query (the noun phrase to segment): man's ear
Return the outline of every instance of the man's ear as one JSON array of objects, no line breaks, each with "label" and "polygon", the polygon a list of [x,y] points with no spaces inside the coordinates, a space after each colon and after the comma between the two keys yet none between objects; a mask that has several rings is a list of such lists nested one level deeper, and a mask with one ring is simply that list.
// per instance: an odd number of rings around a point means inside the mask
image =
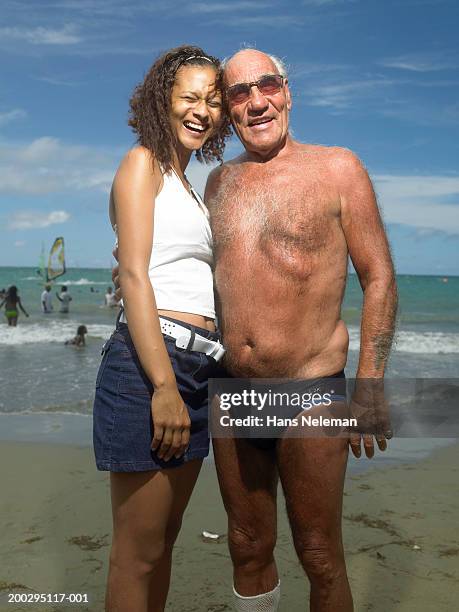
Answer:
[{"label": "man's ear", "polygon": [[292,102],[291,95],[288,83],[288,78],[284,79],[284,87],[288,110],[290,111],[292,107]]}]

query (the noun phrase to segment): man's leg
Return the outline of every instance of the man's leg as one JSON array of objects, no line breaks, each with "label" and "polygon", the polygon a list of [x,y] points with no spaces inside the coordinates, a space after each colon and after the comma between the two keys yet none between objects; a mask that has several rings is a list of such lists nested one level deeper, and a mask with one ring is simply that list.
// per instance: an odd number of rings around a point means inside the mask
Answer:
[{"label": "man's leg", "polygon": [[228,542],[234,570],[234,586],[237,610],[264,610],[268,612],[277,610],[279,595],[278,576],[273,554],[277,532],[277,516],[276,501],[278,476],[274,451],[257,448],[246,439],[213,439],[213,443],[216,466],[222,497],[228,516]]},{"label": "man's leg", "polygon": [[348,438],[283,438],[279,440],[277,447],[278,464],[280,477],[283,488],[296,551],[311,584],[310,605],[311,612],[351,612],[353,608],[352,598],[346,572],[341,529],[343,488],[348,452]]}]

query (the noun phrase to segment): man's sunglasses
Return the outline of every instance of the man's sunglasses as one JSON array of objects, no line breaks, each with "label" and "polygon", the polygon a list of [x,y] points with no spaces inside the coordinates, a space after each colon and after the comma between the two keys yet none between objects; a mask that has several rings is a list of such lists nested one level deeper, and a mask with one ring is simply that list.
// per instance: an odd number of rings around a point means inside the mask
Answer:
[{"label": "man's sunglasses", "polygon": [[283,85],[284,78],[282,75],[270,74],[268,75],[263,75],[258,81],[239,83],[232,86],[226,89],[226,95],[227,99],[230,104],[241,104],[250,98],[251,94],[251,87],[256,86],[262,95],[267,96],[273,95],[279,92]]}]

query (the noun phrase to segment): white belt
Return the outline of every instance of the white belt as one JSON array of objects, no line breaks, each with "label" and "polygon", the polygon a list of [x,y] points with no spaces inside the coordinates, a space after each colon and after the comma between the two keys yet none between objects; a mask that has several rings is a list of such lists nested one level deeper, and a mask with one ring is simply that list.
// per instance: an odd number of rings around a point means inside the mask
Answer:
[{"label": "white belt", "polygon": [[[186,327],[163,318],[159,317],[161,329],[162,333],[175,339],[177,347],[185,350],[200,352],[212,357],[216,362],[220,361],[225,353],[223,345],[218,341],[210,340],[191,330]],[[122,323],[128,323],[123,310],[118,321]]]}]

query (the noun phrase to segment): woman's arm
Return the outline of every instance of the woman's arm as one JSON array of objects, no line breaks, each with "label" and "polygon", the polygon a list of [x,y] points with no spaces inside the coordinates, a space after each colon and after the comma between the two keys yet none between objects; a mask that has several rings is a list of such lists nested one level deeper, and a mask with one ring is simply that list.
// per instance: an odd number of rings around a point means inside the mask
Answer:
[{"label": "woman's arm", "polygon": [[158,164],[152,158],[148,150],[138,146],[127,154],[121,164],[114,181],[112,192],[114,218],[118,231],[120,282],[130,333],[143,368],[153,385],[152,414],[154,429],[153,450],[159,449],[158,456],[166,460],[183,454],[188,444],[190,421],[186,407],[178,391],[175,377],[161,332],[155,299],[148,273],[153,238],[154,200],[161,187],[162,177]]},{"label": "woman's arm", "polygon": [[21,310],[27,318],[28,316],[29,318],[29,314],[26,311],[22,305],[22,303],[19,297],[18,299],[18,304]]}]

